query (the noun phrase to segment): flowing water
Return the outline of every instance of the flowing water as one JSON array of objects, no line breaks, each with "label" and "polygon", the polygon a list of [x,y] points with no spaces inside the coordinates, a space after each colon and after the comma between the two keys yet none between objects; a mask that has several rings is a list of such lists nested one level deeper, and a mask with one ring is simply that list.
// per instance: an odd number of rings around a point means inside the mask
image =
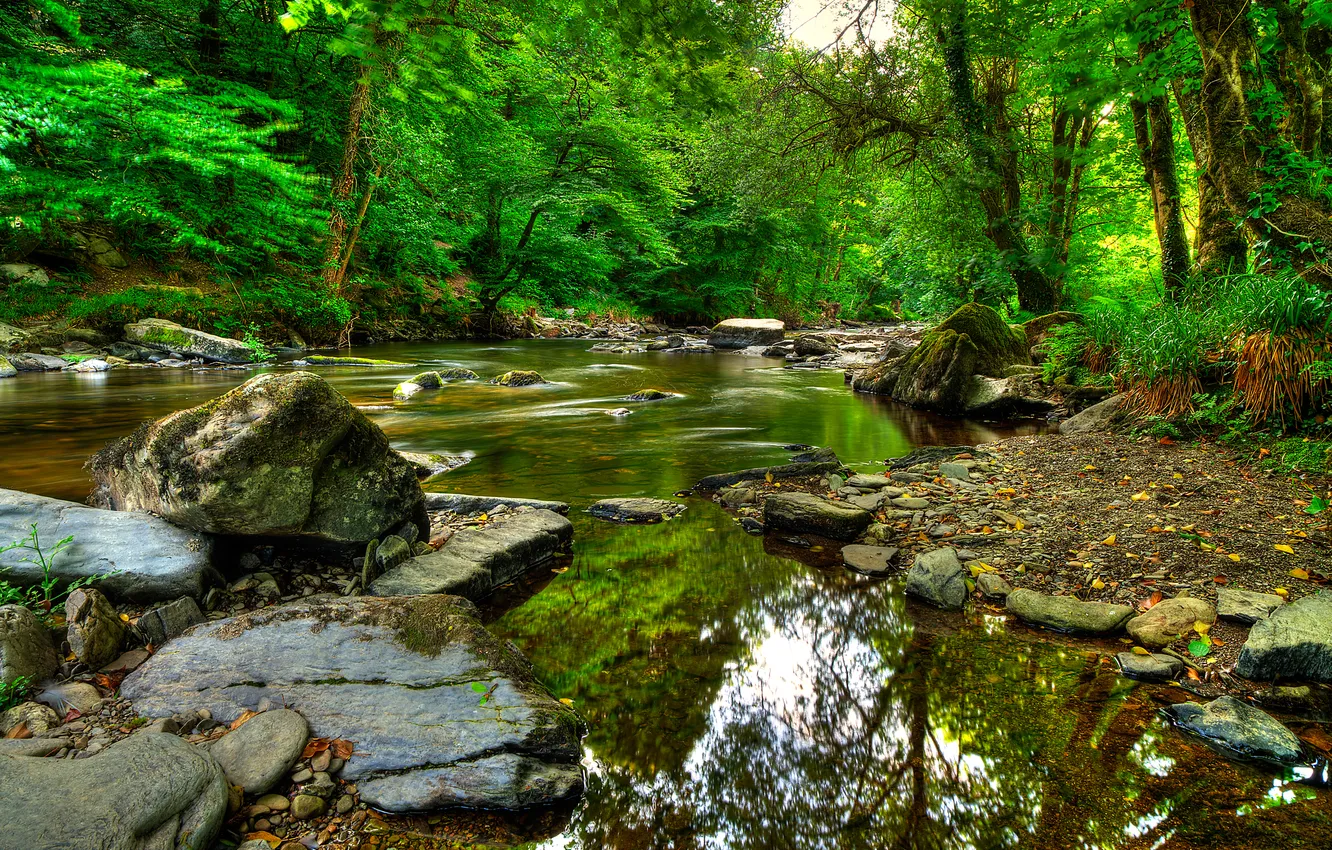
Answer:
[{"label": "flowing water", "polygon": [[[485,377],[514,368],[537,368],[553,385],[515,390],[463,383],[394,403],[391,388],[415,368],[319,370],[379,424],[398,448],[469,455],[472,463],[427,483],[429,489],[560,499],[574,504],[575,546],[572,561],[531,576],[484,606],[492,629],[519,644],[556,696],[570,699],[587,718],[588,797],[575,808],[513,816],[445,816],[396,821],[380,846],[528,845],[545,848],[1018,848],[1326,848],[1332,845],[1332,797],[1319,787],[1259,767],[1231,762],[1162,723],[1156,709],[1182,692],[1119,679],[1097,660],[1121,646],[1059,640],[986,614],[944,615],[906,603],[897,583],[862,580],[831,563],[743,533],[721,509],[698,497],[670,524],[630,528],[589,519],[579,509],[610,495],[669,496],[706,474],[785,461],[784,443],[832,445],[850,465],[870,468],[919,444],[972,443],[1014,434],[1019,429],[937,418],[845,390],[840,373],[783,371],[776,361],[735,356],[592,354],[583,342],[517,342],[486,347],[462,344],[376,346],[358,355],[471,367]],[[246,379],[247,373],[116,370],[99,375],[26,375],[0,382],[0,486],[80,500],[90,488],[80,466],[89,453],[143,420],[203,401]],[[646,386],[678,392],[679,399],[634,405],[620,398]],[[626,419],[604,415],[620,405],[636,411]]]}]

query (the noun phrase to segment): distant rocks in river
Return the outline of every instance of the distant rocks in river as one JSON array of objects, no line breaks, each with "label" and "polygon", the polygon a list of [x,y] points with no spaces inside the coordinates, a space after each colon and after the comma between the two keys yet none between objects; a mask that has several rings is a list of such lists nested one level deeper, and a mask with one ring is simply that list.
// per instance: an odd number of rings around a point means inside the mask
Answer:
[{"label": "distant rocks in river", "polygon": [[491,379],[488,383],[499,386],[510,387],[524,387],[549,383],[537,371],[513,370]]},{"label": "distant rocks in river", "polygon": [[336,543],[363,543],[406,521],[415,522],[425,535],[429,529],[415,468],[390,447],[384,433],[319,376],[303,372],[260,375],[215,400],[152,422],[95,455],[88,466],[97,485],[94,498],[99,505],[125,511],[151,511],[184,528],[230,535],[296,536]]},{"label": "distant rocks in river", "polygon": [[594,517],[611,521],[635,524],[644,524],[657,523],[668,520],[685,510],[685,506],[668,500],[638,497],[614,498],[600,500],[589,507],[587,513]]},{"label": "distant rocks in river", "polygon": [[454,596],[366,597],[301,601],[199,626],[164,647],[125,680],[121,691],[143,715],[159,718],[204,707],[216,721],[227,724],[264,703],[296,706],[316,737],[351,740],[356,746],[340,777],[356,784],[363,801],[386,812],[420,811],[459,806],[514,809],[545,805],[581,794],[583,786],[579,742],[581,723],[576,714],[550,695],[533,677],[530,666],[513,648],[484,629],[472,604]]},{"label": "distant rocks in river", "polygon": [[165,352],[173,352],[216,362],[238,364],[255,361],[254,352],[243,342],[224,338],[186,327],[164,319],[151,318],[128,324],[124,328],[125,340]]},{"label": "distant rocks in river", "polygon": [[418,479],[424,480],[453,470],[465,465],[470,462],[471,458],[466,456],[400,451],[400,455],[413,466]]},{"label": "distant rocks in river", "polygon": [[785,323],[775,319],[759,319],[733,318],[722,321],[712,328],[707,343],[715,348],[730,349],[739,349],[754,346],[769,346],[781,341],[785,333]]},{"label": "distant rocks in river", "polygon": [[377,367],[389,367],[410,366],[414,364],[398,361],[348,356],[309,355],[299,362],[303,365],[322,366]]},{"label": "distant rocks in river", "polygon": [[450,368],[452,369],[423,372],[397,385],[392,393],[396,400],[406,400],[424,390],[437,390],[445,386],[447,382],[455,381],[478,380],[479,376],[473,370],[462,368]]},{"label": "distant rocks in river", "polygon": [[664,400],[680,397],[679,394],[649,388],[637,391],[623,398],[624,401],[638,402]]},{"label": "distant rocks in river", "polygon": [[19,370],[16,367],[9,359],[0,354],[0,378],[11,378],[17,376]]}]

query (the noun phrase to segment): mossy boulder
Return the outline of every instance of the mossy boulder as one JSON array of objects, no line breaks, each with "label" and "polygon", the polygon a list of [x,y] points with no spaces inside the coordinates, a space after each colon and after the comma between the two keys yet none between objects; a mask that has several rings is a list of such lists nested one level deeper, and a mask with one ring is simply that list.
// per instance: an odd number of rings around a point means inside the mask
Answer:
[{"label": "mossy boulder", "polygon": [[0,354],[0,378],[8,378],[15,377],[18,373],[18,369],[4,356]]},{"label": "mossy boulder", "polygon": [[905,356],[882,363],[860,375],[852,382],[855,390],[889,395],[903,403],[948,413],[961,413],[967,409],[975,375],[1002,378],[1006,369],[1014,364],[1027,365],[1031,363],[1024,330],[1007,324],[997,312],[983,304],[969,303],[962,306],[937,327],[926,334],[919,345]]},{"label": "mossy boulder", "polygon": [[304,358],[308,365],[323,366],[383,367],[409,366],[413,364],[390,360],[342,356],[311,355]]},{"label": "mossy boulder", "polygon": [[175,352],[210,361],[235,364],[252,362],[255,358],[251,348],[240,341],[228,339],[185,327],[169,320],[151,318],[128,324],[124,328],[125,337],[128,341],[166,352]]},{"label": "mossy boulder", "polygon": [[650,388],[646,389],[642,389],[628,396],[624,397],[624,401],[636,401],[634,402],[664,400],[678,397],[678,394],[672,393]]},{"label": "mossy boulder", "polygon": [[540,374],[534,371],[514,370],[505,373],[489,381],[489,384],[508,387],[523,387],[548,383]]},{"label": "mossy boulder", "polygon": [[89,467],[97,487],[93,499],[98,506],[125,511],[149,511],[185,528],[228,535],[298,536],[339,543],[364,543],[409,520],[416,523],[424,535],[429,527],[414,466],[390,448],[385,434],[320,377],[303,372],[261,375],[216,399],[144,425],[135,434],[112,443],[91,459]]}]

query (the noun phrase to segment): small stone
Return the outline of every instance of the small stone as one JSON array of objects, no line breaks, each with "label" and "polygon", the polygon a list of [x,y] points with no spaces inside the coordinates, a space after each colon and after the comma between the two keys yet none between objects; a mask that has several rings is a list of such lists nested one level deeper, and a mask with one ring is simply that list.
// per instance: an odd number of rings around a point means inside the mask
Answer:
[{"label": "small stone", "polygon": [[302,768],[291,775],[291,781],[297,784],[307,782],[313,778],[313,771],[307,768]]},{"label": "small stone", "polygon": [[1184,670],[1183,662],[1173,656],[1157,653],[1142,655],[1131,652],[1121,652],[1116,655],[1116,662],[1124,675],[1130,678],[1152,682],[1164,682],[1173,680]]},{"label": "small stone", "polygon": [[340,815],[345,815],[354,807],[355,803],[354,799],[350,796],[345,794],[337,798],[335,806],[335,811]]},{"label": "small stone", "polygon": [[316,754],[310,761],[310,768],[317,773],[327,771],[331,760],[331,754],[327,749]]},{"label": "small stone", "polygon": [[942,548],[919,554],[908,574],[906,586],[907,593],[946,610],[960,610],[965,603],[967,591],[966,584],[967,570],[960,564],[952,548]]},{"label": "small stone", "polygon": [[280,794],[266,794],[259,797],[256,801],[256,805],[265,807],[268,810],[274,812],[282,812],[287,810],[290,806],[290,800],[286,797]]},{"label": "small stone", "polygon": [[49,632],[33,612],[20,605],[0,605],[0,682],[10,682],[23,676],[37,682],[46,679],[56,670],[58,663],[54,644]]},{"label": "small stone", "polygon": [[1009,583],[996,572],[983,572],[976,577],[976,586],[985,597],[992,599],[1006,599],[1013,589]]},{"label": "small stone", "polygon": [[298,794],[291,802],[291,816],[298,820],[309,820],[318,817],[323,814],[326,808],[326,802],[319,797],[305,794]]},{"label": "small stone", "polygon": [[844,562],[848,569],[874,577],[886,576],[893,572],[893,563],[899,552],[898,548],[853,544],[842,548],[841,552]]},{"label": "small stone", "polygon": [[78,588],[66,598],[65,609],[70,647],[80,662],[94,668],[99,668],[117,657],[127,627],[104,595],[94,588]]},{"label": "small stone", "polygon": [[249,794],[261,794],[269,790],[290,769],[300,756],[309,736],[309,728],[304,718],[294,711],[281,709],[258,714],[214,743],[210,750],[223,769],[229,783],[240,786]]},{"label": "small stone", "polygon": [[965,466],[959,463],[951,462],[939,463],[939,469],[941,476],[964,481],[968,480],[970,470]]},{"label": "small stone", "polygon": [[325,772],[315,772],[312,779],[301,788],[301,793],[319,797],[326,800],[332,797],[337,791],[337,783]]},{"label": "small stone", "polygon": [[61,717],[67,715],[70,710],[76,710],[81,715],[87,715],[97,710],[102,702],[102,697],[96,687],[88,683],[71,681],[46,687],[37,696],[37,700],[51,707]]},{"label": "small stone", "polygon": [[152,609],[139,618],[135,626],[146,643],[159,647],[171,639],[181,634],[190,627],[206,620],[196,601],[191,597],[183,597],[170,603]]},{"label": "small stone", "polygon": [[1128,621],[1126,628],[1131,636],[1148,648],[1167,646],[1189,632],[1198,621],[1207,624],[1215,623],[1216,613],[1212,607],[1202,600],[1189,597],[1177,597],[1161,601],[1142,614]]}]

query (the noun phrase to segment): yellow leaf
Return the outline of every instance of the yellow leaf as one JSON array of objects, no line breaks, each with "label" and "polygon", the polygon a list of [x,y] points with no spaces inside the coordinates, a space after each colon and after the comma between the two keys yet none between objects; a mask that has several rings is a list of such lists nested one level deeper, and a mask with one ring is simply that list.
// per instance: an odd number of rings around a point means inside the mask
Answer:
[{"label": "yellow leaf", "polygon": [[119,616],[122,622],[128,623],[130,620],[129,614],[121,613]]},{"label": "yellow leaf", "polygon": [[479,517],[479,521],[484,522],[488,522],[489,518],[487,514],[483,512]]},{"label": "yellow leaf", "polygon": [[1150,655],[1150,651],[1145,648],[1140,646],[1134,646],[1132,649],[1132,653],[1136,655],[1141,655],[1143,656]]},{"label": "yellow leaf", "polygon": [[1309,577],[1309,573],[1304,569],[1300,568],[1291,569],[1289,575],[1298,579],[1303,579],[1307,580]]},{"label": "yellow leaf", "polygon": [[1176,526],[1168,525],[1164,527],[1163,531],[1172,533],[1177,531]]},{"label": "yellow leaf", "polygon": [[1183,478],[1183,474],[1177,472],[1173,474],[1173,478],[1176,480],[1182,480]]},{"label": "yellow leaf", "polygon": [[572,706],[575,702],[569,698],[561,698],[559,701],[567,706]]},{"label": "yellow leaf", "polygon": [[1275,588],[1273,592],[1277,595],[1284,597],[1288,595],[1288,590],[1283,587]]},{"label": "yellow leaf", "polygon": [[1141,491],[1141,492],[1134,494],[1131,498],[1132,501],[1148,501],[1150,498],[1149,494],[1145,491]]},{"label": "yellow leaf", "polygon": [[1097,578],[1092,582],[1091,587],[1096,590],[1101,590],[1105,588],[1105,582],[1099,578]]},{"label": "yellow leaf", "polygon": [[767,472],[765,475],[765,482],[771,484],[774,480],[773,476],[771,472]]},{"label": "yellow leaf", "polygon": [[1190,524],[1181,527],[1180,530],[1190,532],[1195,530],[1195,524]]},{"label": "yellow leaf", "polygon": [[1117,539],[1115,534],[1108,535],[1108,537],[1101,541],[1103,545],[1112,546],[1116,544],[1116,539]]},{"label": "yellow leaf", "polygon": [[1295,553],[1292,547],[1286,544],[1276,544],[1274,548],[1279,551],[1289,554],[1293,555]]},{"label": "yellow leaf", "polygon": [[1194,630],[1200,635],[1206,635],[1210,629],[1210,624],[1200,621],[1196,621],[1194,625]]},{"label": "yellow leaf", "polygon": [[1242,559],[1238,553],[1231,553],[1227,555],[1229,559],[1235,562],[1238,562]]},{"label": "yellow leaf", "polygon": [[1013,525],[1014,529],[1018,531],[1024,530],[1025,526],[1024,522],[1019,518]]},{"label": "yellow leaf", "polygon": [[1097,471],[1097,467],[1091,464],[1087,464],[1084,468],[1085,471]]},{"label": "yellow leaf", "polygon": [[977,577],[986,571],[981,566],[974,563],[969,566],[969,571],[973,577]]}]

